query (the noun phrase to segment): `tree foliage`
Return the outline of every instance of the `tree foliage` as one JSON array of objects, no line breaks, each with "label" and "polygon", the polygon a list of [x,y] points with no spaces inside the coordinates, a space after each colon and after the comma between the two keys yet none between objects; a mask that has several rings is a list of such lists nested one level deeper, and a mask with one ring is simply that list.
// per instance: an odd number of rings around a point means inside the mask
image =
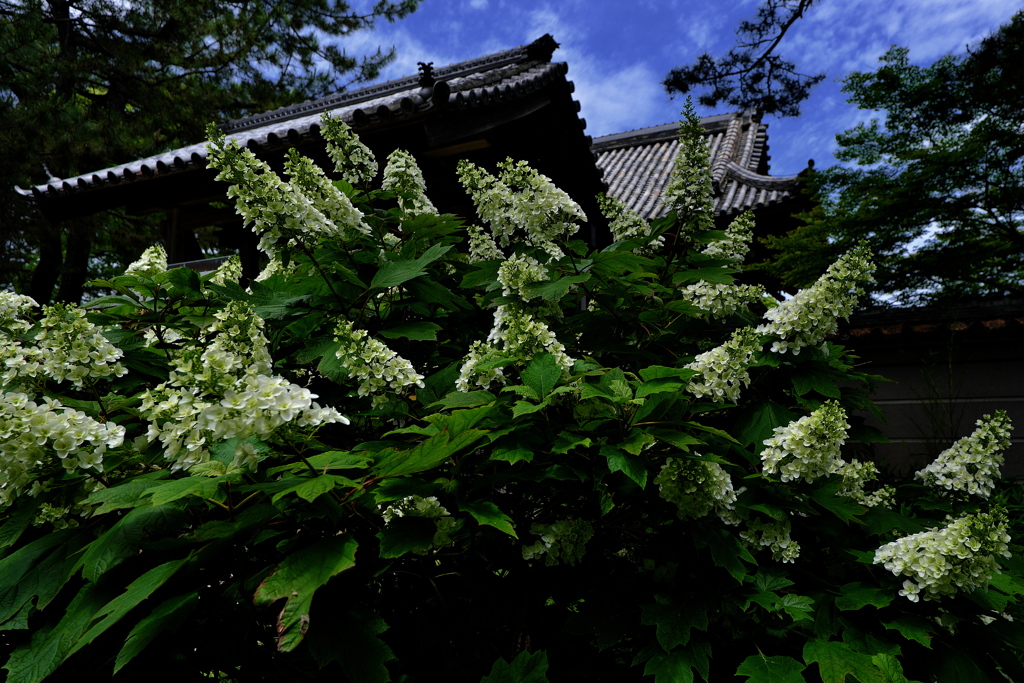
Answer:
[{"label": "tree foliage", "polygon": [[724,232],[703,227],[694,193],[710,184],[681,155],[668,217],[646,226],[619,214],[616,243],[598,250],[574,238],[583,212],[546,178],[511,160],[493,171],[463,163],[459,171],[486,229],[432,211],[415,165],[406,154],[389,160],[383,190],[368,189],[369,159],[337,121],[325,120],[324,134],[358,166],[333,183],[309,162],[294,155],[284,180],[221,137],[210,156],[271,260],[248,290],[233,279],[237,263],[205,276],[185,269],[166,271],[158,248],[103,285],[110,293],[88,305],[38,308],[24,296],[0,294],[4,392],[0,410],[0,617],[9,683],[80,678],[82,670],[126,680],[541,681],[707,681],[739,676],[751,681],[995,681],[1022,676],[1018,561],[1008,558],[1006,512],[988,501],[991,479],[1010,429],[1000,413],[952,449],[915,484],[885,485],[873,463],[839,450],[844,440],[877,440],[853,411],[869,409],[865,377],[845,349],[825,339],[871,277],[863,248],[842,258],[802,295],[781,303],[738,283],[750,218]]},{"label": "tree foliage", "polygon": [[813,281],[815,270],[861,240],[867,240],[878,257],[877,288],[902,304],[1012,295],[1024,293],[1024,145],[1020,133],[1024,124],[1024,14],[1018,13],[1010,22],[962,56],[948,55],[927,66],[913,65],[907,48],[894,48],[881,58],[882,66],[875,72],[850,74],[843,87],[856,106],[884,114],[839,135],[837,158],[857,166],[837,166],[811,176],[822,209],[806,217],[805,224],[786,236],[768,241],[779,254],[766,268],[795,288]]},{"label": "tree foliage", "polygon": [[783,58],[779,52],[779,46],[790,29],[818,0],[764,0],[758,8],[756,21],[743,20],[737,30],[737,44],[722,57],[715,57],[707,53],[701,54],[691,65],[673,68],[663,82],[669,94],[687,94],[696,89],[703,90],[697,99],[703,106],[714,107],[725,104],[737,110],[753,109],[763,113],[784,116],[797,116],[800,112],[800,105],[809,95],[812,88],[824,79],[824,74],[802,74],[794,63]]},{"label": "tree foliage", "polygon": [[74,227],[48,225],[19,201],[10,188],[47,182],[48,176],[67,178],[202,140],[203,122],[263,111],[345,87],[346,83],[374,77],[393,54],[379,51],[362,59],[345,53],[338,41],[382,19],[393,21],[415,10],[417,0],[383,0],[365,14],[337,0],[234,1],[70,0],[2,1],[0,7],[0,147],[3,151],[2,187],[4,270],[2,281],[47,302],[63,267],[65,277],[58,299],[78,301],[87,271],[97,272],[89,256],[123,267],[154,239],[152,226],[115,215],[76,223]]}]

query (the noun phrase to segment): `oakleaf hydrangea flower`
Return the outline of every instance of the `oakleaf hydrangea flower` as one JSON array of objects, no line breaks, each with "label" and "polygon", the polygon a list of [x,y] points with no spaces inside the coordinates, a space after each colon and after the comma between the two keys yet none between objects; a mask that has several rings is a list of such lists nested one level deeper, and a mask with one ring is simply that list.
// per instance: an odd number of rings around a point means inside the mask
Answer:
[{"label": "oakleaf hydrangea flower", "polygon": [[165,248],[158,245],[147,248],[142,254],[139,259],[128,266],[125,271],[125,275],[144,276],[151,277],[167,270],[167,254]]},{"label": "oakleaf hydrangea flower", "polygon": [[238,438],[233,467],[248,469],[254,466],[258,455],[242,443],[249,437],[267,438],[283,425],[291,423],[300,428],[314,428],[327,422],[348,424],[348,420],[332,408],[322,408],[314,402],[315,394],[272,373],[272,362],[262,330],[263,324],[246,302],[234,301],[217,313],[209,331],[210,341],[204,346],[188,346],[171,352],[172,369],[168,381],[144,393],[140,412],[150,423],[146,438],[151,442],[158,439],[164,447],[164,457],[172,462],[172,469],[188,469],[209,460],[209,447],[229,438]]},{"label": "oakleaf hydrangea flower", "polygon": [[873,563],[880,564],[895,575],[907,577],[899,594],[915,602],[922,598],[935,601],[945,595],[953,595],[959,590],[970,591],[987,586],[992,574],[1000,571],[995,556],[1010,557],[1006,510],[996,508],[988,512],[967,514],[957,518],[947,517],[946,526],[906,536],[880,547],[875,552]]},{"label": "oakleaf hydrangea flower", "polygon": [[547,269],[534,258],[516,254],[503,261],[498,270],[498,280],[503,286],[503,296],[510,297],[514,294],[519,296],[522,300],[527,301],[534,296],[527,293],[526,286],[532,284],[549,280]]},{"label": "oakleaf hydrangea flower", "polygon": [[698,118],[691,104],[688,100],[683,112],[678,143],[678,150],[672,174],[663,196],[662,200],[668,210],[677,212],[681,230],[685,235],[712,229],[714,225],[713,185],[711,176],[709,147]]},{"label": "oakleaf hydrangea flower", "polygon": [[772,351],[783,353],[790,351],[797,355],[803,347],[818,345],[829,335],[837,332],[839,319],[849,317],[860,296],[864,294],[863,284],[873,282],[873,267],[867,247],[859,246],[836,261],[813,285],[768,311],[765,316],[769,322],[757,328],[760,333],[779,338],[772,344]]},{"label": "oakleaf hydrangea flower", "polygon": [[839,404],[829,400],[810,414],[782,427],[775,427],[773,436],[765,440],[762,453],[763,469],[766,474],[779,474],[782,482],[801,479],[807,482],[834,472],[841,463],[840,449],[846,439],[846,433],[849,428],[845,412]]},{"label": "oakleaf hydrangea flower", "polygon": [[0,395],[0,504],[8,505],[33,484],[35,468],[52,461],[54,456],[67,471],[90,468],[101,473],[103,456],[109,448],[116,448],[123,443],[125,428],[110,422],[98,422],[83,412],[63,405],[58,401],[47,397],[35,402],[30,395],[20,392],[5,392]]},{"label": "oakleaf hydrangea flower", "polygon": [[[616,242],[629,239],[650,237],[652,231],[649,223],[640,215],[626,206],[622,201],[602,193],[597,196],[598,204],[603,215],[607,218],[612,235],[612,239]],[[659,236],[650,240],[647,246],[648,251],[656,250],[664,244],[664,236]]]},{"label": "oakleaf hydrangea flower", "polygon": [[867,485],[877,480],[879,472],[876,466],[870,462],[861,462],[855,459],[849,462],[840,462],[833,472],[841,477],[841,486],[837,493],[852,498],[866,507],[887,507],[895,504],[895,488],[891,486],[884,486],[870,493],[865,490]]},{"label": "oakleaf hydrangea flower", "polygon": [[743,308],[750,303],[762,300],[766,293],[765,289],[759,285],[737,285],[702,281],[688,285],[681,290],[682,295],[689,301],[712,317],[723,319],[727,318]]},{"label": "oakleaf hydrangea flower", "polygon": [[712,401],[724,403],[737,400],[742,387],[749,385],[749,366],[752,361],[754,353],[760,350],[760,342],[758,332],[752,328],[744,328],[734,332],[730,339],[721,345],[697,356],[694,361],[685,366],[690,369],[697,370],[700,374],[692,379],[686,389],[697,398],[709,397]]},{"label": "oakleaf hydrangea flower", "polygon": [[407,216],[426,214],[437,214],[437,210],[426,196],[426,185],[421,171],[412,155],[403,150],[397,149],[389,155],[382,184],[382,189],[394,191],[399,194],[412,195],[411,197],[399,197],[399,205],[403,213]]},{"label": "oakleaf hydrangea flower", "polygon": [[774,560],[785,563],[792,563],[799,557],[800,549],[799,543],[791,538],[791,524],[788,520],[766,520],[752,519],[747,521],[747,529],[738,533],[740,538],[746,546],[755,550],[763,547],[771,549]]},{"label": "oakleaf hydrangea flower", "polygon": [[726,229],[724,239],[714,240],[702,251],[704,255],[715,258],[728,260],[738,265],[743,263],[750,248],[750,243],[753,237],[754,217],[753,212],[747,211],[735,218]]},{"label": "oakleaf hydrangea flower", "polygon": [[351,200],[326,177],[323,171],[308,158],[300,155],[294,148],[289,151],[289,157],[285,162],[284,168],[294,186],[298,188],[318,210],[322,212],[333,225],[335,229],[327,232],[348,240],[353,232],[369,235],[371,231],[370,227],[364,222],[362,213],[352,204]]},{"label": "oakleaf hydrangea flower", "polygon": [[730,477],[720,465],[714,462],[701,460],[694,457],[669,457],[654,481],[659,487],[660,496],[678,507],[679,518],[700,518],[716,510],[732,510],[737,496]]},{"label": "oakleaf hydrangea flower", "polygon": [[[395,518],[408,516],[429,518],[435,521],[436,531],[431,543],[432,548],[439,549],[452,545],[454,541],[449,535],[459,527],[459,521],[452,517],[447,509],[441,505],[435,496],[425,497],[413,495],[390,504],[383,511],[382,516],[386,525],[391,523]],[[413,549],[414,553],[424,555],[429,552],[429,548]]]},{"label": "oakleaf hydrangea flower", "polygon": [[545,565],[567,564],[572,565],[581,560],[585,553],[587,543],[594,534],[592,525],[587,520],[567,519],[548,525],[536,523],[531,526],[531,534],[541,537],[539,541],[529,546],[525,546],[522,551],[524,560],[533,560],[544,556]]},{"label": "oakleaf hydrangea flower", "polygon": [[478,340],[473,342],[460,370],[460,375],[455,382],[457,390],[464,392],[469,392],[475,387],[486,388],[494,382],[505,383],[502,367],[494,367],[484,370],[479,370],[479,365],[484,361],[494,359],[501,355],[499,350],[493,343]]},{"label": "oakleaf hydrangea flower", "polygon": [[219,265],[208,281],[216,284],[223,285],[227,282],[238,282],[242,275],[242,266],[240,257],[237,255],[233,255]]},{"label": "oakleaf hydrangea flower", "polygon": [[410,386],[424,387],[423,375],[416,373],[410,362],[401,357],[378,340],[369,336],[366,330],[356,329],[350,321],[340,321],[335,329],[335,341],[340,344],[336,354],[349,374],[360,382],[357,392],[359,396],[370,396],[375,407],[385,404],[388,400],[387,391],[397,395]]},{"label": "oakleaf hydrangea flower", "polygon": [[338,118],[331,117],[327,112],[321,118],[321,134],[327,142],[326,148],[329,156],[335,164],[335,170],[341,177],[352,185],[369,184],[378,173],[378,164],[372,153],[359,139],[350,126]]},{"label": "oakleaf hydrangea flower", "polygon": [[478,226],[471,225],[467,227],[468,238],[469,258],[469,263],[477,263],[483,261],[504,259],[504,256],[497,245],[492,238],[488,235]]},{"label": "oakleaf hydrangea flower", "polygon": [[929,465],[916,473],[915,477],[923,481],[925,485],[950,491],[988,498],[991,493],[1000,474],[1000,468],[1004,460],[1002,451],[1010,446],[1011,423],[1005,411],[996,411],[995,416],[985,415],[976,422],[977,428],[972,434],[957,441],[948,449],[944,451]]}]

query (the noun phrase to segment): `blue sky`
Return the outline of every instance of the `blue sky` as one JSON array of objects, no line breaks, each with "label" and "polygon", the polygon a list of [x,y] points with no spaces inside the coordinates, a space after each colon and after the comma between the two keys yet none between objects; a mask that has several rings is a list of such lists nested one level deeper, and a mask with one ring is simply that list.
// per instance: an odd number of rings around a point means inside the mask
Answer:
[{"label": "blue sky", "polygon": [[[743,18],[753,19],[758,4],[756,0],[632,0],[628,2],[605,0],[425,0],[419,10],[407,19],[348,37],[344,47],[353,56],[374,51],[378,45],[397,47],[398,58],[382,75],[383,81],[415,73],[417,62],[434,62],[437,67],[524,44],[549,32],[561,45],[553,59],[566,62],[589,134],[593,137],[675,121],[683,101],[669,99],[660,83],[673,66],[690,63],[703,50],[719,55],[733,45],[735,28]],[[812,157],[819,168],[833,164],[834,135],[872,116],[846,103],[840,81],[848,72],[874,70],[881,55],[893,44],[909,47],[911,61],[927,65],[947,52],[964,53],[965,47],[990,33],[1022,7],[1019,0],[821,0],[788,34],[781,53],[807,72],[826,71],[828,79],[818,86],[798,119],[768,118],[772,175],[789,175],[801,171]],[[353,3],[358,8],[371,2],[363,0]]]}]

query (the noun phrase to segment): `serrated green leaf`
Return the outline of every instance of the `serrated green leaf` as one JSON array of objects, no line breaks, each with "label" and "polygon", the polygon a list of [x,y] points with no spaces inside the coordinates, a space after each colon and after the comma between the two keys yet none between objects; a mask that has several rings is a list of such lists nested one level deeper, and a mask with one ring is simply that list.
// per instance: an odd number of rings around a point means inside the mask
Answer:
[{"label": "serrated green leaf", "polygon": [[5,549],[16,543],[22,534],[31,524],[38,514],[39,502],[33,499],[22,499],[7,509],[7,517],[0,529],[0,550]]},{"label": "serrated green leaf", "polygon": [[193,495],[203,498],[209,498],[214,496],[220,484],[220,478],[211,478],[204,476],[196,476],[168,481],[159,482],[158,486],[147,488],[143,495],[149,496],[151,505],[163,505],[188,496]]},{"label": "serrated green leaf", "polygon": [[380,268],[373,278],[370,284],[370,288],[385,288],[394,287],[426,274],[426,266],[440,258],[451,249],[451,245],[445,245],[435,244],[416,260],[386,262]]},{"label": "serrated green leaf", "polygon": [[675,430],[655,427],[649,427],[646,431],[657,439],[674,446],[685,452],[689,452],[689,446],[703,444],[703,441],[689,434]]},{"label": "serrated green leaf", "polygon": [[546,674],[548,664],[546,652],[541,650],[533,653],[523,649],[511,663],[501,658],[495,662],[490,673],[482,679],[480,683],[549,683]]},{"label": "serrated green leaf", "polygon": [[490,455],[490,460],[506,461],[512,464],[520,461],[531,462],[534,456],[534,451],[528,448],[513,446],[501,446],[495,448]]},{"label": "serrated green leaf", "polygon": [[310,652],[321,669],[333,661],[338,663],[350,681],[362,683],[387,683],[391,680],[386,663],[396,658],[390,647],[378,637],[388,629],[388,625],[376,613],[365,611],[343,610],[328,621],[320,622],[308,634],[307,641]]},{"label": "serrated green leaf", "polygon": [[380,557],[385,559],[399,557],[408,553],[423,553],[430,549],[437,530],[436,522],[431,518],[405,515],[407,516],[395,517],[376,535],[380,542]]},{"label": "serrated green leaf", "polygon": [[885,683],[915,683],[908,680],[904,674],[902,666],[897,658],[891,654],[881,653],[872,656],[872,661],[882,673]]},{"label": "serrated green leaf", "polygon": [[675,604],[668,596],[657,596],[658,603],[646,605],[642,609],[641,625],[655,625],[657,640],[664,651],[669,652],[679,646],[687,645],[690,639],[691,629],[706,631],[708,626],[708,620],[705,608],[686,604]]},{"label": "serrated green leaf", "polygon": [[871,605],[877,608],[882,608],[888,606],[896,596],[890,591],[856,582],[846,584],[839,589],[841,594],[835,600],[835,605],[841,610],[847,611],[852,610],[858,610],[867,605]]},{"label": "serrated green leaf", "polygon": [[740,583],[744,582],[748,574],[748,570],[745,562],[756,566],[756,561],[749,551],[736,537],[733,533],[725,529],[714,529],[709,531],[700,539],[710,547],[714,564],[719,567],[723,568]]},{"label": "serrated green leaf", "polygon": [[705,643],[694,643],[683,649],[670,653],[656,653],[646,664],[643,674],[655,676],[655,683],[692,683],[694,679],[694,669],[698,670],[706,681],[707,679],[710,650]]},{"label": "serrated green leaf", "polygon": [[524,384],[532,388],[539,399],[547,398],[562,376],[562,370],[558,364],[556,358],[551,353],[540,353],[535,356],[522,371],[520,375]]},{"label": "serrated green leaf", "polygon": [[77,552],[88,540],[76,535],[70,530],[45,535],[0,560],[0,624],[5,629],[28,628],[17,616],[25,606],[35,600],[40,609],[54,597],[72,575]]},{"label": "serrated green leaf", "polygon": [[642,488],[646,486],[648,472],[639,456],[632,455],[621,449],[614,446],[603,446],[600,451],[601,455],[607,458],[608,466],[611,472],[621,471],[625,474]]},{"label": "serrated green leaf", "polygon": [[254,597],[255,604],[269,604],[286,597],[286,603],[277,619],[278,650],[285,652],[293,650],[301,641],[309,627],[309,612],[315,591],[335,575],[354,566],[358,543],[348,535],[340,535],[321,540],[287,557],[275,569],[257,588]]},{"label": "serrated green leaf", "polygon": [[547,399],[537,404],[531,403],[527,401],[517,401],[513,407],[513,418],[538,412],[549,405],[549,399]]},{"label": "serrated green leaf", "polygon": [[441,326],[428,322],[422,321],[406,323],[380,332],[380,335],[388,339],[405,338],[416,341],[437,341],[437,332],[441,330]]},{"label": "serrated green leaf", "polygon": [[510,385],[502,388],[501,393],[514,393],[524,398],[531,399],[535,401],[540,401],[540,397],[534,388],[524,385]]},{"label": "serrated green leaf", "polygon": [[553,301],[558,301],[569,292],[572,285],[585,282],[591,278],[589,272],[584,274],[568,276],[553,280],[530,283],[524,287],[526,295],[531,298],[538,296],[546,300]]},{"label": "serrated green leaf", "polygon": [[729,284],[734,283],[733,270],[716,266],[709,266],[700,268],[681,271],[674,274],[672,280],[674,284],[679,284],[699,281],[703,281],[712,283]]},{"label": "serrated green leaf", "polygon": [[756,444],[754,451],[759,454],[763,448],[763,441],[771,437],[775,428],[787,426],[797,418],[796,414],[784,406],[769,400],[760,402],[745,411],[736,422],[736,434],[739,441],[742,445]]},{"label": "serrated green leaf", "polygon": [[885,621],[881,623],[885,628],[899,631],[905,638],[919,643],[927,648],[931,648],[931,643],[932,635],[935,631],[935,625],[927,620],[916,616],[906,615],[891,621]]},{"label": "serrated green leaf", "polygon": [[306,478],[285,489],[274,494],[271,500],[274,504],[284,496],[293,493],[302,499],[311,503],[321,495],[329,492],[338,487],[347,487],[352,488],[359,487],[358,483],[346,477],[328,474],[323,474],[312,478]]},{"label": "serrated green leaf", "polygon": [[517,538],[511,518],[500,510],[493,502],[487,501],[459,502],[459,509],[470,514],[479,524],[492,526],[515,538]]},{"label": "serrated green leaf", "polygon": [[760,653],[744,660],[737,669],[737,675],[749,677],[747,683],[805,683],[805,679],[802,674],[806,667],[796,660],[786,656],[780,656],[768,657]]},{"label": "serrated green leaf", "polygon": [[159,636],[180,626],[189,615],[198,601],[198,591],[182,595],[175,596],[166,600],[159,605],[147,616],[138,622],[129,634],[116,659],[113,672],[115,674],[145,649],[147,645]]},{"label": "serrated green leaf", "polygon": [[869,655],[853,651],[845,642],[814,640],[805,644],[803,652],[804,659],[807,664],[817,663],[820,675],[823,683],[845,683],[848,674],[854,676],[859,683],[885,683],[882,674],[871,660]]},{"label": "serrated green leaf", "polygon": [[866,508],[858,503],[852,497],[838,495],[838,491],[841,485],[841,481],[833,481],[814,491],[810,496],[813,500],[845,523],[854,522],[860,522],[859,517],[865,512]]},{"label": "serrated green leaf", "polygon": [[463,392],[455,391],[447,394],[440,400],[430,405],[433,406],[439,406],[446,409],[475,407],[495,402],[496,396],[488,391],[481,391]]},{"label": "serrated green leaf", "polygon": [[105,533],[90,544],[74,569],[82,568],[82,576],[90,581],[95,581],[104,573],[125,559],[138,553],[142,544],[152,536],[165,533],[177,527],[184,519],[184,513],[177,508],[165,505],[152,505],[132,509]]},{"label": "serrated green leaf", "polygon": [[551,448],[551,452],[557,454],[565,454],[577,448],[589,448],[592,443],[589,437],[571,433],[567,431],[562,431],[555,438]]},{"label": "serrated green leaf", "polygon": [[487,434],[486,430],[470,429],[449,438],[448,432],[444,431],[425,440],[411,449],[393,452],[375,467],[376,477],[391,477],[412,474],[432,468],[451,457],[457,452],[472,445]]},{"label": "serrated green leaf", "polygon": [[190,558],[183,559],[162,564],[149,570],[130,583],[123,593],[106,604],[93,616],[91,621],[100,621],[91,624],[88,630],[64,655],[65,659],[93,641],[97,637],[119,621],[130,611],[168,581]]}]

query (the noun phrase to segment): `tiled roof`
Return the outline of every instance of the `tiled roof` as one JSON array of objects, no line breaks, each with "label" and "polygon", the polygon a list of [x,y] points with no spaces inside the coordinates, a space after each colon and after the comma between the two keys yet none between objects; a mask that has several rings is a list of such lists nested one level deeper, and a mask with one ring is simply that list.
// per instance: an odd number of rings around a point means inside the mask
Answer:
[{"label": "tiled roof", "polygon": [[[222,127],[231,140],[255,150],[281,148],[316,135],[323,111],[339,117],[357,130],[412,117],[430,110],[443,108],[464,109],[481,108],[515,100],[535,91],[567,73],[567,64],[549,61],[557,44],[549,34],[528,45],[437,69],[428,69],[429,73],[399,79],[349,92],[345,92],[229,122]],[[29,189],[16,188],[23,195],[44,201],[114,185],[206,166],[207,149],[204,142],[72,178],[56,179]]]},{"label": "tiled roof", "polygon": [[[712,178],[716,190],[715,215],[733,215],[749,209],[781,202],[797,194],[798,176],[772,177],[768,175],[767,126],[747,112],[703,118],[700,122],[706,132],[710,151]],[[642,216],[649,219],[663,215],[667,211],[659,201],[672,173],[677,149],[678,124],[674,123],[596,138],[592,147],[609,189],[608,194],[622,201]]]}]

